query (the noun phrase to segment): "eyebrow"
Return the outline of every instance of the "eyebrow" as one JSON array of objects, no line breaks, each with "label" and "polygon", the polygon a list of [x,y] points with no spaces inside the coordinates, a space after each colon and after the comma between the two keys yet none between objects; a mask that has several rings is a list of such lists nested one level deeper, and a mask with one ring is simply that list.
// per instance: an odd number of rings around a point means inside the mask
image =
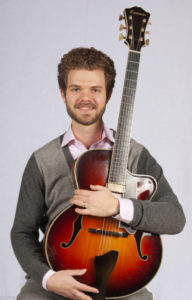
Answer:
[{"label": "eyebrow", "polygon": [[91,87],[93,88],[104,88],[102,86],[98,85],[94,86]]},{"label": "eyebrow", "polygon": [[[72,84],[68,86],[69,88],[74,87],[81,87],[81,85],[76,84]],[[99,85],[93,85],[95,86],[91,86],[91,88],[101,88],[102,90],[103,87]]]},{"label": "eyebrow", "polygon": [[72,84],[67,87],[80,87],[80,85],[76,84]]}]

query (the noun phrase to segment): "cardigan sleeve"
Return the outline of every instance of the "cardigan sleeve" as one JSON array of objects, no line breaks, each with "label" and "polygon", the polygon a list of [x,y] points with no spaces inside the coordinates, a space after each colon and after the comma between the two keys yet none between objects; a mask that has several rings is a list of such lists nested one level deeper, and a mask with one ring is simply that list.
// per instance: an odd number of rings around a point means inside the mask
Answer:
[{"label": "cardigan sleeve", "polygon": [[134,211],[134,216],[133,221],[129,224],[135,229],[158,234],[174,234],[178,233],[182,231],[186,222],[184,213],[182,208],[176,196],[172,190],[164,175],[161,167],[145,148],[143,148],[138,161],[137,174],[146,174],[152,176],[156,179],[157,183],[157,190],[155,194],[151,200],[142,201],[133,199]]},{"label": "cardigan sleeve", "polygon": [[39,240],[39,229],[43,227],[43,222],[45,218],[44,184],[42,176],[38,168],[35,158],[34,153],[29,160],[25,169],[22,180],[16,212],[13,226],[11,232],[11,240],[14,251],[17,258],[23,269],[27,274],[27,276],[36,280],[41,283],[44,275],[49,269],[49,267],[44,257],[42,249],[42,244]]}]

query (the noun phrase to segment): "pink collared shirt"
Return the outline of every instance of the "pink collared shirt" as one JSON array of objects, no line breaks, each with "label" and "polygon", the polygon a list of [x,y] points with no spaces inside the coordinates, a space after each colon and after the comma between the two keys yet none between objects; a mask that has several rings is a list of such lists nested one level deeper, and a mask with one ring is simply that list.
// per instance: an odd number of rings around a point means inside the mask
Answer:
[{"label": "pink collared shirt", "polygon": [[[78,158],[81,154],[88,150],[97,148],[112,149],[114,142],[113,132],[110,128],[109,130],[105,124],[104,125],[104,126],[101,140],[96,143],[92,145],[91,145],[89,149],[86,148],[85,145],[76,139],[73,133],[71,126],[69,128],[64,135],[63,140],[61,144],[61,148],[67,145],[72,155],[73,159],[74,159]],[[118,198],[120,206],[120,210],[119,214],[114,217],[116,219],[120,221],[123,221],[129,224],[133,219],[134,209],[132,201],[128,199],[122,198]],[[49,277],[51,276],[55,273],[53,270],[49,270],[44,276],[42,281],[42,285],[44,289],[48,289],[46,287],[46,283]]]},{"label": "pink collared shirt", "polygon": [[74,134],[71,127],[70,127],[64,135],[61,147],[68,145],[68,147],[72,155],[73,159],[75,159],[79,157],[82,153],[88,150],[98,148],[112,149],[114,142],[113,132],[112,130],[107,128],[104,123],[104,127],[102,136],[101,140],[96,143],[92,145],[91,145],[89,149],[86,148],[84,144],[83,144],[75,138]]}]

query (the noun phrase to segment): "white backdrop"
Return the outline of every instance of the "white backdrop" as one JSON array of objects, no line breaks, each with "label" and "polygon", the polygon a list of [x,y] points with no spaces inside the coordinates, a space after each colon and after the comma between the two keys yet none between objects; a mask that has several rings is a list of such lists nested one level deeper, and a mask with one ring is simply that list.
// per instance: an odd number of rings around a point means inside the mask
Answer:
[{"label": "white backdrop", "polygon": [[133,127],[133,137],[145,145],[161,164],[167,177],[184,208],[187,219],[186,227],[181,234],[173,236],[163,236],[164,252],[162,265],[157,275],[149,285],[149,289],[153,292],[155,300],[177,300],[190,298],[191,280],[192,250],[191,213],[192,206],[190,186],[192,178],[191,171],[192,164],[191,133],[191,70],[192,66],[191,51],[192,4],[191,0],[156,0],[130,1],[124,0],[0,0],[0,136],[1,143],[0,168],[0,182],[1,200],[0,223],[0,296],[16,296],[24,281],[24,274],[15,258],[11,247],[9,235],[14,216],[22,173],[27,160],[33,151],[62,133],[69,124],[69,119],[66,114],[64,106],[60,98],[57,82],[57,65],[62,55],[72,48],[80,46],[93,46],[105,52],[114,59],[117,71],[117,77],[116,86],[105,115],[105,120],[110,127],[116,128],[117,116],[121,95],[128,49],[124,43],[118,41],[120,23],[118,18],[125,7],[139,6],[151,13],[150,40],[150,47],[143,48],[141,59]]}]

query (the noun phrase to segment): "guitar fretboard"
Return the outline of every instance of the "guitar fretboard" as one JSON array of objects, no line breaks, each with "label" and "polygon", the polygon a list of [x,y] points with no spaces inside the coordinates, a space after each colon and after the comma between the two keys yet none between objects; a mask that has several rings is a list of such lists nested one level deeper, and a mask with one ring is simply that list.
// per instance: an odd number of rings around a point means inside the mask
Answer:
[{"label": "guitar fretboard", "polygon": [[118,122],[117,130],[113,150],[108,181],[108,182],[113,183],[122,184],[120,185],[125,185],[127,168],[129,155],[131,130],[133,117],[133,112],[135,97],[138,74],[140,57],[140,52],[129,51],[126,71],[122,97]]}]

